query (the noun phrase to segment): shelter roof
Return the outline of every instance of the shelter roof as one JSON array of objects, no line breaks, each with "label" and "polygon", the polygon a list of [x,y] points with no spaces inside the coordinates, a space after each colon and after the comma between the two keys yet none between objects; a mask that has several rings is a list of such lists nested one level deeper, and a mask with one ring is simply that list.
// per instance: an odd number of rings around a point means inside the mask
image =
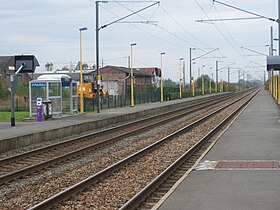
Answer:
[{"label": "shelter roof", "polygon": [[65,74],[45,74],[40,76],[36,79],[42,81],[42,80],[46,81],[50,80],[51,81],[61,81],[62,79],[66,79],[71,80],[71,77]]}]

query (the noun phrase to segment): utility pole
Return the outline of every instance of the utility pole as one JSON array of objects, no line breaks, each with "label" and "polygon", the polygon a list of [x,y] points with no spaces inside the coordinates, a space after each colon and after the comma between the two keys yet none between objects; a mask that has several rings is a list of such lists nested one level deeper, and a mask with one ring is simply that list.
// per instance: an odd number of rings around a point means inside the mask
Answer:
[{"label": "utility pole", "polygon": [[230,77],[230,67],[228,67],[228,80],[227,89],[227,93],[229,91]]},{"label": "utility pole", "polygon": [[185,61],[183,61],[183,90],[185,88],[186,82],[186,78],[185,65]]},{"label": "utility pole", "polygon": [[96,79],[97,95],[97,113],[100,113],[100,89],[101,79],[99,65],[99,29],[99,2],[101,1],[97,1],[95,2],[96,4],[96,69],[97,75]]},{"label": "utility pole", "polygon": [[243,91],[245,88],[245,71],[243,71]]},{"label": "utility pole", "polygon": [[96,71],[97,76],[96,80],[97,92],[98,92],[97,97],[97,113],[100,113],[100,97],[99,95],[101,82],[101,78],[99,66],[99,31],[104,28],[121,21],[122,20],[134,15],[147,9],[155,5],[160,3],[159,1],[152,4],[139,10],[135,11],[130,14],[104,25],[100,27],[99,26],[99,3],[108,3],[108,1],[95,1],[96,9]]},{"label": "utility pole", "polygon": [[192,75],[192,55],[191,54],[192,48],[190,48],[190,61],[189,59],[190,64],[189,62],[190,68],[190,93],[192,90],[192,80],[193,82]]},{"label": "utility pole", "polygon": [[270,52],[270,56],[273,56],[273,39],[274,41],[273,36],[273,28],[271,25],[271,45]]},{"label": "utility pole", "polygon": [[217,94],[218,90],[218,73],[219,69],[218,68],[218,61],[216,61],[216,80],[215,91]]},{"label": "utility pole", "polygon": [[[271,25],[271,41],[270,52],[270,56],[273,56],[274,52],[273,54],[274,51],[273,50],[273,39],[274,41],[273,36],[273,28]],[[274,86],[274,82],[273,78],[274,74],[273,76],[274,73],[273,70],[269,70],[271,71],[271,85],[272,89],[271,92],[273,97],[274,93],[273,95]]]},{"label": "utility pole", "polygon": [[278,27],[278,54],[280,57],[280,0],[278,0],[278,21],[277,19]]},{"label": "utility pole", "polygon": [[238,70],[238,80],[239,90],[240,92],[240,72],[242,71]]},{"label": "utility pole", "polygon": [[183,61],[183,58],[180,58],[179,61],[179,78],[180,76],[179,81],[179,87],[180,91],[179,94],[179,98],[182,99],[182,72],[181,65],[181,61]]}]

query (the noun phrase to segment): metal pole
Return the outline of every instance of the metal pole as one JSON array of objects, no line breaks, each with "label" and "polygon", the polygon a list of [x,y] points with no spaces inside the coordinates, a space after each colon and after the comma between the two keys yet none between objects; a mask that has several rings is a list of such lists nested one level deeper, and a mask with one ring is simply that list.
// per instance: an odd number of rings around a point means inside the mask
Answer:
[{"label": "metal pole", "polygon": [[266,71],[264,71],[264,86],[266,82]]},{"label": "metal pole", "polygon": [[97,94],[97,113],[100,113],[100,87],[101,79],[99,65],[99,1],[94,2],[96,3],[96,66],[97,76],[96,80]]},{"label": "metal pole", "polygon": [[81,87],[80,92],[80,113],[84,113],[84,107],[83,92],[83,82],[82,67],[82,30],[80,30],[80,89]]},{"label": "metal pole", "polygon": [[216,82],[215,91],[217,94],[218,90],[218,61],[216,61]]},{"label": "metal pole", "polygon": [[[278,24],[278,54],[280,57],[280,0],[278,0],[278,22],[277,20]],[[278,96],[278,103],[279,101],[279,94]],[[278,88],[279,89],[275,91],[277,91],[280,89]]]},{"label": "metal pole", "polygon": [[185,75],[185,61],[183,61],[183,90],[185,87],[185,78],[186,80]]},{"label": "metal pole", "polygon": [[134,77],[133,72],[132,57],[132,46],[137,45],[135,44],[136,43],[130,45],[130,73],[131,89],[131,107],[134,107]]},{"label": "metal pole", "polygon": [[227,93],[229,91],[230,77],[230,67],[228,67],[228,80],[227,89]]},{"label": "metal pole", "polygon": [[213,73],[210,74],[212,74],[212,78],[210,80],[210,95],[212,92],[212,81],[214,81]]},{"label": "metal pole", "polygon": [[17,74],[20,73],[21,69],[24,68],[24,65],[21,65],[18,70],[16,70],[15,74],[10,76],[11,86],[11,126],[14,127],[15,125],[15,116],[14,111],[15,113],[14,106],[14,81],[17,77]]},{"label": "metal pole", "polygon": [[11,84],[11,126],[13,127],[15,126],[15,122],[14,107],[14,75],[12,75],[10,76]]},{"label": "metal pole", "polygon": [[271,25],[271,42],[270,51],[270,55],[273,56],[273,28]]},{"label": "metal pole", "polygon": [[190,91],[192,91],[192,80],[193,82],[192,77],[192,57],[191,52],[192,48],[190,48]]},{"label": "metal pole", "polygon": [[277,20],[278,24],[278,55],[280,55],[280,0],[278,0],[278,22]]},{"label": "metal pole", "polygon": [[204,95],[204,76],[203,67],[205,66],[202,66],[202,72],[201,76],[202,88],[202,95]]},{"label": "metal pole", "polygon": [[245,88],[245,71],[243,71],[243,91]]},{"label": "metal pole", "polygon": [[180,88],[179,98],[182,99],[182,74],[181,70],[182,72],[181,66],[181,62],[183,59],[184,58],[180,58],[179,61],[179,78],[180,76],[179,81],[179,90]]},{"label": "metal pole", "polygon": [[239,92],[241,88],[240,87],[240,72],[242,71],[238,70],[238,80],[239,90]]},{"label": "metal pole", "polygon": [[161,94],[160,93],[161,97],[161,102],[163,102],[163,71],[162,66],[163,68],[162,61],[162,57],[165,53],[164,52],[160,54],[161,56],[161,70],[160,74],[161,72],[160,81],[160,92]]},{"label": "metal pole", "polygon": [[[271,25],[271,40],[270,53],[269,51],[270,56],[273,56],[273,28]],[[274,83],[273,78],[272,76],[271,85],[271,91],[273,97]],[[272,75],[273,75],[273,70],[270,70]]]},{"label": "metal pole", "polygon": [[[194,72],[193,75],[191,78],[191,82],[192,94],[193,98],[195,96],[194,83]],[[194,64],[193,63],[193,65],[194,65]],[[194,71],[194,68],[193,69]]]}]

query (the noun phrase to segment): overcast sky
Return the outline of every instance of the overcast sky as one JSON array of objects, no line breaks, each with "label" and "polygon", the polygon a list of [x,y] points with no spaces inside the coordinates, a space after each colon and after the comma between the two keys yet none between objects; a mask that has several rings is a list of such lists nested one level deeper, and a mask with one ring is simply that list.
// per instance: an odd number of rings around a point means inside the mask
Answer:
[{"label": "overcast sky", "polygon": [[[193,65],[196,77],[199,69],[209,75],[214,72],[216,60],[219,60],[219,68],[222,68],[221,77],[227,81],[227,70],[226,66],[230,65],[231,80],[236,82],[238,69],[240,68],[257,79],[263,79],[266,62],[266,57],[248,50],[249,49],[265,54],[269,53],[266,45],[270,44],[270,27],[273,26],[275,39],[279,31],[276,23],[266,19],[258,19],[235,21],[220,21],[210,22],[205,20],[216,19],[255,17],[255,16],[215,3],[211,0],[183,0],[179,1],[162,0],[159,5],[154,6],[138,14],[100,30],[100,64],[109,65],[128,66],[128,57],[130,53],[130,43],[138,43],[133,48],[133,67],[148,67],[155,66],[160,67],[160,53],[165,52],[163,59],[163,74],[165,78],[170,78],[175,81],[179,81],[179,59],[184,58],[186,65],[186,81],[189,82],[189,48],[194,48],[192,58],[196,58],[217,48],[218,50],[206,56],[196,59]],[[76,65],[79,60],[79,28],[88,27],[88,31],[83,31],[83,61],[91,65],[95,65],[95,0],[2,0],[0,10],[0,55],[34,54],[38,59],[41,65],[37,71],[44,71],[46,62],[52,62],[55,70],[72,64]],[[151,1],[144,2],[134,1],[127,2],[110,1],[106,3],[100,3],[100,26],[110,23],[133,12],[152,4]],[[220,1],[270,18],[277,19],[277,1],[273,0],[242,1],[238,0],[222,0]],[[204,20],[202,23],[196,20]],[[279,44],[274,42],[275,47]]]}]

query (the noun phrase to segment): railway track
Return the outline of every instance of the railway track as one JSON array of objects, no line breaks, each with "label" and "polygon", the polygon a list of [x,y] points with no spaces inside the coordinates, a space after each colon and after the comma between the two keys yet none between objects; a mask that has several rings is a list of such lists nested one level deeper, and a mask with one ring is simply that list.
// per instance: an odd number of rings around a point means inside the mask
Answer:
[{"label": "railway track", "polygon": [[[138,208],[141,203],[147,201],[147,196],[151,195],[156,189],[160,189],[161,184],[177,170],[187,160],[196,155],[194,153],[226,123],[252,99],[257,92],[244,96],[222,107],[186,126],[178,131],[163,138],[149,146],[135,153],[78,183],[53,196],[29,209],[45,209],[49,208],[60,209],[78,208],[80,207],[96,209],[115,209],[119,208],[124,209],[129,209]],[[74,198],[69,200],[72,196]]]},{"label": "railway track", "polygon": [[202,109],[212,106],[212,107],[224,101],[237,97],[237,94],[229,94],[226,95],[211,97],[209,99],[197,100],[188,106],[184,108],[172,111],[159,115],[143,119],[130,123],[128,123],[98,132],[71,139],[67,141],[51,145],[28,152],[12,157],[0,160],[0,165],[1,169],[0,176],[0,185],[7,183],[18,178],[20,178],[43,169],[74,159],[97,149],[113,143],[119,140],[154,127],[184,116],[189,115]]}]

